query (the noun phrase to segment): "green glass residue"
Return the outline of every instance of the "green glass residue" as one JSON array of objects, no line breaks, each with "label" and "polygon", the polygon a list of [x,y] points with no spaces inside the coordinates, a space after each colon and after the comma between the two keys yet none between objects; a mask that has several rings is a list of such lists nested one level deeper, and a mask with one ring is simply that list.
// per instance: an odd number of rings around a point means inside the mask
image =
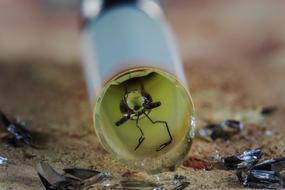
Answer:
[{"label": "green glass residue", "polygon": [[117,158],[132,166],[155,172],[166,170],[179,164],[187,154],[190,148],[194,132],[195,125],[194,120],[194,110],[191,98],[186,89],[171,75],[165,72],[156,69],[148,68],[127,71],[118,76],[105,85],[96,104],[94,118],[96,131],[103,146]]}]

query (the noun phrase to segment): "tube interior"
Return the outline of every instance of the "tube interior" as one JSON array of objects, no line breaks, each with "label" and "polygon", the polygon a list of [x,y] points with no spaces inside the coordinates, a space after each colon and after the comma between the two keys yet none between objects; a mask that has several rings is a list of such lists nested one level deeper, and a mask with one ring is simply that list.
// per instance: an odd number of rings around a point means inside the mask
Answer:
[{"label": "tube interior", "polygon": [[[189,138],[189,133],[191,129],[190,117],[193,112],[193,108],[191,100],[187,92],[183,86],[170,75],[166,73],[154,71],[149,72],[141,71],[134,71],[131,73],[126,73],[118,77],[106,85],[100,97],[97,101],[95,115],[94,119],[97,133],[103,146],[117,157],[121,159],[130,160],[157,159],[161,156],[171,153],[171,150],[175,155],[175,149],[179,150],[179,146],[186,142],[184,138]],[[154,102],[157,101],[161,102],[160,106],[153,109],[148,113],[149,118],[145,117],[141,117],[138,121],[138,126],[142,129],[145,138],[139,147],[135,150],[141,136],[140,130],[138,128],[134,119],[130,119],[118,127],[114,124],[123,116],[120,110],[120,104],[126,92],[126,88],[130,91],[140,90],[142,83],[145,90],[150,94]],[[162,144],[169,141],[170,137],[165,124],[161,122],[153,123],[149,120],[156,121],[165,121],[168,125],[170,133],[173,139],[171,143],[161,150],[157,152],[157,148]]]}]

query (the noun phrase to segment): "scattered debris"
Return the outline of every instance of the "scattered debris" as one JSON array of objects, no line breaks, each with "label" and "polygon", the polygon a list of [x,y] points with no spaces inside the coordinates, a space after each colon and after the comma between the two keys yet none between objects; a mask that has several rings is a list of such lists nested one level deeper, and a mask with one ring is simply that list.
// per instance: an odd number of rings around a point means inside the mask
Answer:
[{"label": "scattered debris", "polygon": [[256,188],[278,189],[285,188],[285,176],[283,172],[284,172],[285,168],[285,158],[280,158],[276,159],[268,160],[262,161],[262,162],[255,165],[248,170],[244,170],[238,171],[237,175],[239,179],[243,184],[245,187]]},{"label": "scattered debris", "polygon": [[[166,173],[162,173],[155,175],[156,179],[155,181],[156,181],[162,185],[163,189],[172,190],[181,190],[185,188],[190,184],[186,176],[175,174],[174,176],[172,172],[168,172]],[[186,185],[187,183],[188,185]]]},{"label": "scattered debris", "polygon": [[216,150],[211,156],[211,162],[210,160],[211,168],[212,169],[224,170],[225,169],[223,161],[223,157],[220,154],[218,150]]},{"label": "scattered debris", "polygon": [[251,169],[258,170],[270,170],[274,171],[279,172],[285,169],[285,158],[278,158],[276,159],[272,159],[263,161],[253,166]]},{"label": "scattered debris", "polygon": [[213,161],[218,162],[222,161],[222,158],[218,150],[216,150],[212,155],[211,157]]},{"label": "scattered debris", "polygon": [[189,186],[190,184],[190,182],[182,182],[182,183],[173,189],[174,190],[182,190]]},{"label": "scattered debris", "polygon": [[186,177],[182,175],[176,175],[178,174],[174,175],[172,183],[175,185],[182,182],[182,181],[186,180]]},{"label": "scattered debris", "polygon": [[210,169],[210,165],[205,161],[204,160],[193,157],[189,157],[188,159],[183,162],[183,166],[188,167],[190,167],[197,170],[203,170],[201,169],[208,170]]},{"label": "scattered debris", "polygon": [[112,175],[108,172],[100,172],[95,170],[87,169],[78,169],[74,168],[70,169],[63,169],[64,173],[62,175],[58,173],[49,165],[45,163],[39,163],[37,167],[37,171],[41,181],[47,190],[78,190],[92,188],[104,188],[108,187],[111,189],[130,189],[128,190],[145,189],[158,190],[162,189],[162,185],[157,184],[149,182],[141,181],[127,181],[125,180],[117,182],[116,180],[110,181],[107,180],[112,180]]},{"label": "scattered debris", "polygon": [[82,181],[76,178],[68,178],[56,172],[50,165],[43,163],[39,163],[37,167],[37,171],[41,181],[47,190],[67,189],[71,189],[70,190],[75,189],[79,189],[83,186]]},{"label": "scattered debris", "polygon": [[0,156],[0,166],[4,166],[7,165],[8,159],[4,157]]},{"label": "scattered debris", "polygon": [[182,175],[176,175],[178,174],[174,175],[172,182],[172,185],[176,185],[177,186],[172,189],[173,190],[182,190],[189,186],[190,184],[190,182],[188,182],[186,177]]},{"label": "scattered debris", "polygon": [[64,169],[64,174],[62,175],[58,173],[49,165],[43,162],[39,163],[37,167],[37,171],[41,181],[47,190],[79,190],[91,185],[98,183],[111,178],[110,174],[106,172],[99,172],[94,170],[84,169]]},{"label": "scattered debris", "polygon": [[30,133],[27,129],[24,123],[20,122],[13,122],[8,119],[5,114],[0,111],[0,121],[9,135],[7,143],[14,145],[16,147],[20,144],[32,145],[32,139]]},{"label": "scattered debris", "polygon": [[270,116],[275,113],[278,109],[276,106],[268,106],[270,107],[265,107],[261,109],[261,112],[260,112],[262,116]]},{"label": "scattered debris", "polygon": [[95,170],[87,169],[79,169],[74,168],[70,169],[63,169],[63,170],[65,173],[73,176],[84,180],[94,176],[100,174],[101,172]]},{"label": "scattered debris", "polygon": [[243,127],[243,123],[239,121],[233,120],[227,120],[219,124],[210,124],[203,128],[199,130],[199,133],[200,137],[206,140],[215,140],[219,138],[226,140],[229,140],[231,137],[232,136],[242,131]]},{"label": "scattered debris", "polygon": [[235,156],[236,155],[223,158],[224,167],[228,169],[236,169],[249,168],[251,167],[258,162],[262,155],[262,150],[260,149],[253,149],[255,150],[246,151],[239,155]]},{"label": "scattered debris", "polygon": [[224,166],[228,169],[237,169],[237,177],[245,187],[254,188],[278,189],[285,188],[285,158],[281,158],[266,160],[259,162],[262,155],[261,149],[253,149],[255,150],[246,151],[239,155],[235,156],[230,156],[223,159]]},{"label": "scattered debris", "polygon": [[237,174],[237,175],[239,179],[245,187],[254,188],[260,188],[273,189],[277,189],[282,187],[283,181],[281,177],[277,173],[273,171],[259,170],[251,170],[247,171],[239,171]]},{"label": "scattered debris", "polygon": [[151,183],[153,182],[137,181],[121,181],[120,183],[110,188],[116,190],[114,189],[120,190],[118,189],[124,190],[128,189],[129,190],[162,190],[163,188],[163,186],[159,184]]}]

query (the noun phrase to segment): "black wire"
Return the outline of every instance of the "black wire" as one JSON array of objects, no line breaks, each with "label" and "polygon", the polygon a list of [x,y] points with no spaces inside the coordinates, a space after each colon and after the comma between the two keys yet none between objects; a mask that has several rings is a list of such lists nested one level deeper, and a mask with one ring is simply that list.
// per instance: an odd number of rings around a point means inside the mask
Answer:
[{"label": "black wire", "polygon": [[169,127],[166,121],[159,121],[161,120],[153,121],[148,115],[148,113],[147,115],[144,111],[143,113],[151,122],[151,123],[155,124],[158,123],[164,123],[167,129],[170,139],[173,140],[171,133],[169,129]]}]

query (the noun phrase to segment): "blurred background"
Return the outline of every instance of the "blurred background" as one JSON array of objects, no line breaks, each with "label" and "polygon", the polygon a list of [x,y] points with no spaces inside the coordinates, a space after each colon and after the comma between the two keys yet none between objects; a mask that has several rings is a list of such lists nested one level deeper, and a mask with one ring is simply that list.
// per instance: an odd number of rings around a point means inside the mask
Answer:
[{"label": "blurred background", "polygon": [[[185,64],[192,64],[204,62],[219,63],[223,62],[234,63],[255,63],[266,62],[270,59],[270,64],[283,64],[285,56],[285,50],[284,46],[285,38],[285,0],[279,0],[272,1],[264,0],[214,0],[161,0],[167,18],[176,34],[177,40]],[[0,60],[11,61],[40,59],[65,64],[71,64],[80,62],[78,11],[79,0],[0,0]]]}]

